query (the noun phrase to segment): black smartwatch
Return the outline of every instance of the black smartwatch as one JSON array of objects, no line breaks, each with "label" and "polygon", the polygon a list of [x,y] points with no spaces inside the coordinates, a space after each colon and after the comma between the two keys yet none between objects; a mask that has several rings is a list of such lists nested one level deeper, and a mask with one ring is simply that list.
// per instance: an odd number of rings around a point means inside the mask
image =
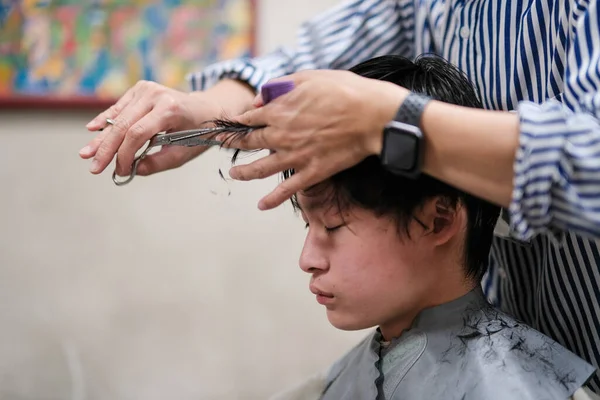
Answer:
[{"label": "black smartwatch", "polygon": [[427,96],[411,92],[403,102],[398,111],[394,120],[386,124],[383,133],[383,144],[380,156],[383,166],[390,171],[399,175],[410,178],[416,178],[420,175],[421,171],[424,144],[422,131],[419,129],[421,116],[425,107],[431,98]]}]

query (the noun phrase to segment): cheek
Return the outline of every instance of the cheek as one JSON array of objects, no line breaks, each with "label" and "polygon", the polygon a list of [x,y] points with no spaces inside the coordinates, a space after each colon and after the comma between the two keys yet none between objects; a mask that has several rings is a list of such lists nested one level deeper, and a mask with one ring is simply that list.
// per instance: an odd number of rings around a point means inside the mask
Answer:
[{"label": "cheek", "polygon": [[336,280],[339,284],[347,287],[350,286],[360,288],[367,277],[372,276],[373,266],[379,262],[376,251],[367,243],[357,240],[347,240],[335,253],[331,259],[331,273],[335,276]]},{"label": "cheek", "polygon": [[419,241],[413,241],[409,239],[400,239],[394,234],[379,238],[371,244],[369,253],[364,261],[369,264],[369,269],[372,274],[372,278],[383,282],[387,282],[391,280],[396,282],[403,277],[407,278],[419,271],[419,267],[426,256],[426,249],[421,246]]},{"label": "cheek", "polygon": [[347,298],[355,307],[373,309],[388,301],[395,301],[410,296],[420,287],[423,280],[429,250],[418,240],[400,239],[395,235],[378,236],[376,240],[364,241],[354,244],[332,264],[332,271],[335,275],[335,280],[339,287]]},{"label": "cheek", "polygon": [[328,319],[333,326],[342,330],[358,330],[371,328],[391,319],[395,315],[402,313],[413,308],[415,302],[423,291],[423,269],[426,265],[427,250],[421,241],[405,239],[401,240],[393,233],[374,235],[359,237],[344,237],[344,248],[338,247],[328,272],[323,278],[327,280],[339,298],[339,304],[326,310]]}]

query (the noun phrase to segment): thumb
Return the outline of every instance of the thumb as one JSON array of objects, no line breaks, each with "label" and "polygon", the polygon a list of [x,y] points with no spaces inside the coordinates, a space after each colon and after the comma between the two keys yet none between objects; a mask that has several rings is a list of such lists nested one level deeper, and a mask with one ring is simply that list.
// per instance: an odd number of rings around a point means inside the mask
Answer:
[{"label": "thumb", "polygon": [[266,112],[265,113],[266,108],[255,108],[257,109],[250,110],[232,119],[235,121],[242,124],[247,126],[256,127],[264,126],[268,125],[268,120]]}]

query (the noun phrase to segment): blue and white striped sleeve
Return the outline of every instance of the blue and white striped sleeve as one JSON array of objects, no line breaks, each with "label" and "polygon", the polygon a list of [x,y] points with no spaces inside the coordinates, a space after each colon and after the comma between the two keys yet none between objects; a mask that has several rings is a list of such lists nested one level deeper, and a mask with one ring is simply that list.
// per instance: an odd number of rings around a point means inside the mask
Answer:
[{"label": "blue and white striped sleeve", "polygon": [[538,233],[547,232],[558,241],[557,232],[573,231],[588,237],[600,238],[600,92],[600,9],[595,0],[586,0],[574,11],[575,28],[570,34],[565,75],[564,104],[552,100],[540,105],[522,101],[518,108],[521,125],[520,146],[516,154],[513,198],[509,209],[512,232],[518,239],[526,240]]},{"label": "blue and white striped sleeve", "polygon": [[271,53],[255,58],[229,60],[211,65],[202,71],[188,75],[192,90],[205,90],[223,79],[233,79],[245,81],[257,90],[270,79],[308,69],[347,69],[360,62],[378,55],[391,54],[400,54],[412,58],[414,51],[414,2],[410,0],[348,0],[304,23],[299,30],[295,48],[286,48],[282,47]]}]

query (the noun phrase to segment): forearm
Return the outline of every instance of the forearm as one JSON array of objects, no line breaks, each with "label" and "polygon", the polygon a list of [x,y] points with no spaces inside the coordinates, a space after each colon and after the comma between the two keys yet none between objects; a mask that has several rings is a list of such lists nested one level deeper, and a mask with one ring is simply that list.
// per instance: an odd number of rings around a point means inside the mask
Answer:
[{"label": "forearm", "polygon": [[[198,91],[189,93],[191,97],[195,97],[198,101],[194,103],[198,109],[194,114],[201,115],[206,115],[206,111],[205,107],[213,107],[208,113],[215,117],[236,116],[250,109],[256,94],[251,86],[241,81],[227,79],[220,82],[205,91]],[[210,99],[210,105],[207,105],[206,99]],[[206,121],[195,122],[199,125]]]},{"label": "forearm", "polygon": [[504,207],[509,207],[512,198],[515,156],[519,143],[519,119],[517,115],[506,112],[490,111],[461,107],[434,101],[426,107],[420,123],[425,135],[424,172],[440,180],[474,195]]},{"label": "forearm", "polygon": [[598,32],[599,7],[597,2],[583,2],[587,9],[578,16],[576,32],[569,44],[564,78],[563,103],[551,99],[541,104],[524,101],[520,102],[514,114],[464,110],[434,103],[424,114],[424,129],[426,136],[431,136],[429,148],[426,152],[425,171],[440,179],[508,208],[512,235],[519,239],[528,239],[537,234],[544,233],[557,240],[557,235],[568,231],[593,238],[600,238],[600,209],[598,197],[600,190],[600,96],[594,88],[600,77],[600,55],[597,50],[600,39]]},{"label": "forearm", "polygon": [[600,187],[600,148],[600,123],[593,115],[581,113],[573,113],[557,102],[548,102],[541,105],[522,103],[516,113],[470,109],[432,101],[424,111],[421,124],[425,139],[424,172],[444,182],[509,209],[512,233],[518,238],[527,239],[538,233],[545,232],[554,236],[560,232],[571,231],[591,237],[600,238],[600,211],[597,194]]}]

